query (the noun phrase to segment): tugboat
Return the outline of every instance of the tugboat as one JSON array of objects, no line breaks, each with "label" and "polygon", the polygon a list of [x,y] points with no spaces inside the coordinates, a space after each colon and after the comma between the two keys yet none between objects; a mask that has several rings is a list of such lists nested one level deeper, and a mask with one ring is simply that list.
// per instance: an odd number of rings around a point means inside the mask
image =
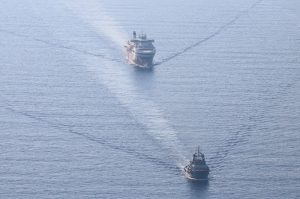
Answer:
[{"label": "tugboat", "polygon": [[141,67],[147,68],[151,68],[153,65],[153,59],[156,52],[156,50],[154,46],[153,45],[154,40],[150,39],[147,39],[147,35],[145,34],[140,34],[137,38],[137,35],[135,31],[133,31],[133,37],[132,39],[128,41],[127,45],[124,46],[126,50],[127,58],[129,64],[132,64]]},{"label": "tugboat", "polygon": [[184,169],[184,173],[186,177],[192,180],[208,180],[209,171],[210,171],[208,166],[206,164],[205,158],[203,153],[201,153],[199,148],[198,146],[198,150],[193,154],[193,159]]}]

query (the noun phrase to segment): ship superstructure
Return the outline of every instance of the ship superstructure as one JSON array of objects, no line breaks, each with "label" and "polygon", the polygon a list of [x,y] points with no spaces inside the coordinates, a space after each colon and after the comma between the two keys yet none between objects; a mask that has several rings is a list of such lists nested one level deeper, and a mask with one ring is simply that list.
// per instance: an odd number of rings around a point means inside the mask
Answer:
[{"label": "ship superstructure", "polygon": [[154,40],[150,39],[148,39],[146,34],[141,34],[137,36],[135,31],[133,31],[133,37],[132,39],[128,41],[127,45],[125,45],[126,52],[126,56],[129,64],[133,64],[142,67],[151,68],[153,65],[153,59],[156,52],[156,50],[154,46],[153,45]]}]

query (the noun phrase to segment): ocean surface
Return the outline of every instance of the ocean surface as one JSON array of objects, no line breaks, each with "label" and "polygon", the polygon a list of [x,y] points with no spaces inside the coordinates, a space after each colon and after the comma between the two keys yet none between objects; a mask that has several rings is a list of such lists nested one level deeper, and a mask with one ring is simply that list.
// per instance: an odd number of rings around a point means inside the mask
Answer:
[{"label": "ocean surface", "polygon": [[[300,0],[201,0],[197,1],[175,0],[148,1],[144,0],[60,0],[43,1],[33,0],[2,0],[0,8],[0,198],[24,199],[39,198],[58,198],[179,199],[200,198],[233,199],[300,198]],[[133,30],[146,33],[155,40],[156,52],[154,70],[141,70],[126,63],[123,46],[131,36]],[[182,176],[182,168],[190,160],[198,144],[205,155],[211,171],[208,183],[193,183]]]}]

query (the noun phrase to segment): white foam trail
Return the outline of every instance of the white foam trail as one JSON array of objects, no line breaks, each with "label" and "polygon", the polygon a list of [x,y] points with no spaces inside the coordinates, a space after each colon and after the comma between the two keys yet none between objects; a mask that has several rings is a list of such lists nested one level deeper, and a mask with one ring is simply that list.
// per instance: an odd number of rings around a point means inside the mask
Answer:
[{"label": "white foam trail", "polygon": [[77,14],[80,18],[92,27],[97,33],[102,34],[109,38],[118,46],[122,46],[126,40],[127,40],[128,36],[120,27],[120,26],[113,18],[109,16],[105,10],[97,0],[67,0],[65,1],[67,6],[67,7]]},{"label": "white foam trail", "polygon": [[182,168],[184,163],[187,161],[183,154],[183,148],[180,142],[177,137],[176,131],[171,127],[167,119],[164,117],[162,112],[156,105],[153,101],[147,99],[143,96],[139,96],[135,86],[135,82],[130,78],[130,74],[126,72],[119,67],[124,67],[108,61],[104,61],[101,63],[101,67],[95,66],[95,64],[91,64],[90,69],[94,72],[96,72],[97,76],[106,87],[117,97],[120,102],[130,113],[135,120],[145,126],[146,126],[148,134],[153,137],[161,143],[162,147],[170,152],[175,159],[178,167]]},{"label": "white foam trail", "polygon": [[[136,90],[135,82],[133,82],[128,71],[123,65],[119,65],[108,61],[101,61],[101,64],[98,63],[99,59],[95,59],[97,61],[90,64],[89,69],[95,72],[100,81],[117,97],[122,105],[127,108],[135,120],[145,126],[146,126],[148,134],[160,142],[163,148],[170,151],[174,158],[176,158],[177,166],[182,168],[187,159],[182,155],[183,149],[177,137],[176,132],[169,124],[168,120],[163,115],[163,114],[153,101],[147,99],[143,96],[139,96]],[[107,15],[105,11],[101,6],[98,1],[92,0],[87,0],[83,1],[77,0],[66,0],[69,8],[71,9],[88,24],[90,24],[99,34],[103,34],[116,44],[114,45],[121,46],[126,41],[128,37],[120,28],[117,22],[111,17]],[[88,60],[91,61],[92,58]]]}]

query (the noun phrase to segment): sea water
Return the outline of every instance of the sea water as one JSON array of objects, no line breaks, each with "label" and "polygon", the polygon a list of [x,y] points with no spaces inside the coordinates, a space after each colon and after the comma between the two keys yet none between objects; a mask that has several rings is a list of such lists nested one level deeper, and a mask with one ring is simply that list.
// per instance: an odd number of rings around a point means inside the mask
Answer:
[{"label": "sea water", "polygon": [[[1,1],[0,12],[0,150],[0,198],[209,198],[300,198],[300,147],[300,50],[300,2],[279,0],[246,1],[228,0],[192,1],[172,0],[159,1],[63,0],[43,1],[23,0]],[[155,40],[157,51],[154,69],[142,70],[126,63],[123,46],[130,37],[133,30],[146,33]],[[182,168],[192,157],[192,153],[199,144],[211,170],[208,183],[195,183],[188,180],[182,175]]]}]

